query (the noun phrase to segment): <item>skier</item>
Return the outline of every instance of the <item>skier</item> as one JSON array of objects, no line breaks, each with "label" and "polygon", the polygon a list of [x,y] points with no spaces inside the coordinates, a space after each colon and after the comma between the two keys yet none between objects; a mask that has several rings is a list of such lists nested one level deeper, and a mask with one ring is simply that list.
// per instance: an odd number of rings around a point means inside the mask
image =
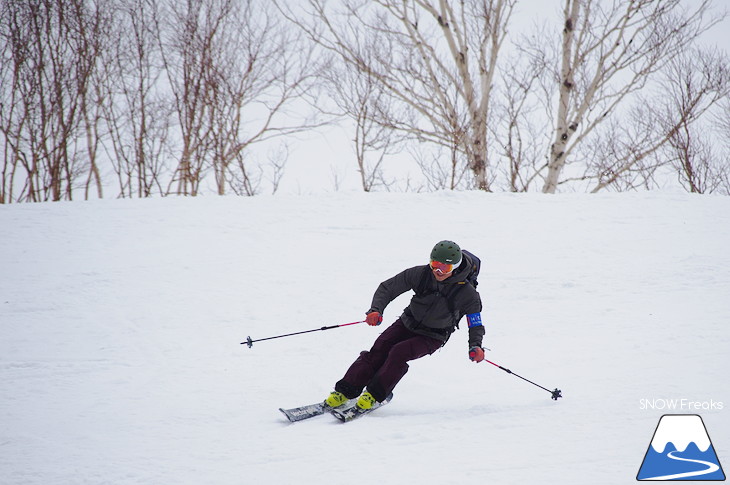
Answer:
[{"label": "skier", "polygon": [[371,326],[380,325],[383,319],[382,314],[388,304],[406,291],[414,290],[415,294],[401,316],[377,338],[369,351],[363,351],[348,369],[343,378],[336,383],[335,389],[325,400],[325,407],[336,408],[359,396],[356,406],[362,410],[372,409],[376,402],[384,402],[409,368],[407,362],[432,354],[445,344],[463,316],[467,316],[468,330],[469,358],[476,363],[484,360],[482,341],[485,332],[482,323],[480,314],[482,307],[480,296],[476,290],[475,275],[478,271],[478,258],[461,249],[455,242],[445,240],[436,244],[431,252],[429,264],[410,268],[381,283],[374,294],[371,307],[367,312],[366,321]]}]

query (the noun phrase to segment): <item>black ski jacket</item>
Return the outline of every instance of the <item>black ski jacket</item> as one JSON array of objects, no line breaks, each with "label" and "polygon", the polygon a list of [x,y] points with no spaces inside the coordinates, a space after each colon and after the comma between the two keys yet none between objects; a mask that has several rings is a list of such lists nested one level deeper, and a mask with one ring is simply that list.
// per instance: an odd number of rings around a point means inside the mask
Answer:
[{"label": "black ski jacket", "polygon": [[[453,332],[463,316],[481,312],[482,308],[481,299],[476,289],[466,280],[471,268],[471,262],[465,254],[462,263],[452,276],[440,283],[435,279],[429,265],[416,266],[405,270],[380,284],[374,294],[370,311],[376,311],[382,313],[390,302],[407,291],[412,290],[416,292],[400,317],[405,327],[415,333],[439,339],[445,343]],[[485,331],[482,325],[469,327],[469,346],[481,346]]]}]

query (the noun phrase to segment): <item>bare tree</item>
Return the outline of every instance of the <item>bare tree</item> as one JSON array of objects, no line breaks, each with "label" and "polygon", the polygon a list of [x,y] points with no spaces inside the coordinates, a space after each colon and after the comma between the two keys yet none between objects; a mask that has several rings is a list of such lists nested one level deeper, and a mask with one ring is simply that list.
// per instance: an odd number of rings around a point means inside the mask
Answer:
[{"label": "bare tree", "polygon": [[[722,141],[721,146],[725,154],[730,153],[730,99],[725,99],[722,103],[713,119],[713,125],[716,131],[719,135],[719,140]],[[730,171],[730,157],[725,157],[727,167]]]},{"label": "bare tree", "polygon": [[662,174],[662,167],[666,166],[666,161],[662,161],[655,156],[657,151],[667,140],[667,134],[658,129],[658,113],[642,102],[638,102],[629,109],[625,110],[621,118],[613,117],[607,120],[579,145],[573,153],[572,174],[563,176],[561,184],[572,184],[581,190],[589,190],[593,186],[593,192],[605,189],[624,191],[640,188],[652,189],[656,184],[656,177]]},{"label": "bare tree", "polygon": [[700,146],[701,137],[697,136],[695,127],[713,107],[730,95],[730,72],[725,56],[705,49],[692,48],[669,61],[658,77],[657,82],[645,88],[646,94],[638,95],[633,108],[620,119],[610,120],[608,130],[597,129],[593,136],[588,138],[586,144],[591,150],[577,149],[575,154],[584,154],[586,159],[584,179],[596,182],[591,191],[596,192],[610,186],[622,191],[638,186],[651,187],[656,184],[654,174],[664,174],[666,165],[673,166],[689,191],[705,191],[707,177],[712,177],[709,165],[709,149]]},{"label": "bare tree", "polygon": [[[315,85],[321,62],[316,56],[312,44],[304,44],[301,32],[291,29],[269,1],[245,2],[231,17],[231,29],[223,53],[223,69],[218,70],[215,84],[218,88],[212,121],[215,141],[214,164],[219,195],[225,192],[225,180],[245,179],[246,152],[252,145],[322,126],[328,122],[310,113],[311,93]],[[268,163],[274,169],[272,182],[276,191],[289,151],[285,148],[272,151]],[[240,169],[236,172],[227,170],[234,161]],[[254,195],[256,191],[247,189],[244,195]]]},{"label": "bare tree", "polygon": [[366,193],[378,187],[388,188],[393,183],[386,180],[383,171],[383,163],[386,156],[397,151],[397,135],[393,130],[380,124],[375,121],[377,111],[386,112],[390,110],[391,101],[377,81],[369,72],[360,72],[353,64],[331,61],[321,75],[325,83],[326,91],[338,108],[337,113],[345,115],[353,124],[353,145],[361,186]]},{"label": "bare tree", "polygon": [[196,195],[206,171],[213,170],[218,193],[223,195],[228,185],[248,195],[256,193],[256,184],[252,184],[251,173],[258,170],[247,167],[245,150],[253,144],[318,126],[318,121],[305,115],[293,122],[294,111],[286,111],[307,94],[317,66],[311,47],[303,49],[297,37],[299,33],[288,28],[266,0],[189,0],[183,3],[172,0],[157,0],[159,6],[157,23],[164,65],[174,97],[174,105],[180,128],[181,154],[170,188],[176,184],[175,194]]},{"label": "bare tree", "polygon": [[715,165],[719,157],[714,151],[712,142],[695,126],[682,125],[670,140],[669,145],[675,156],[672,161],[680,183],[691,193],[713,193],[719,188],[727,188],[722,186],[723,181],[722,174]]},{"label": "bare tree", "polygon": [[[207,122],[209,108],[208,82],[215,67],[213,60],[216,37],[221,24],[232,9],[232,2],[228,0],[191,0],[182,2],[155,0],[155,26],[159,41],[165,73],[174,97],[174,109],[179,123],[181,150],[180,158],[167,191],[182,195],[197,195],[210,149],[210,127]],[[176,190],[172,190],[173,184],[177,184]]]},{"label": "bare tree", "polygon": [[18,10],[8,2],[0,2],[0,142],[3,148],[2,157],[2,169],[0,189],[0,203],[12,203],[15,198],[14,193],[17,169],[22,169],[22,158],[26,153],[22,144],[24,128],[28,115],[21,97],[19,86],[22,81],[19,75],[24,64],[22,58],[16,54],[21,49],[17,44],[22,41],[23,37],[21,33],[22,16]]},{"label": "bare tree", "polygon": [[516,0],[468,0],[457,2],[447,0],[427,1],[380,0],[372,2],[344,1],[331,8],[320,0],[309,0],[308,12],[312,20],[308,23],[291,11],[289,18],[305,30],[313,41],[377,82],[381,91],[391,99],[391,111],[373,110],[367,115],[383,127],[398,131],[412,139],[432,143],[450,150],[455,147],[464,157],[479,189],[489,190],[487,128],[497,59],[506,35],[506,27]]},{"label": "bare tree", "polygon": [[472,189],[474,180],[469,174],[469,170],[463,159],[463,155],[454,146],[450,149],[437,146],[435,150],[431,149],[425,149],[417,144],[409,147],[409,152],[420,168],[422,174],[429,190],[443,190]]},{"label": "bare tree", "polygon": [[289,148],[288,144],[284,143],[277,146],[277,149],[269,153],[268,160],[269,158],[269,166],[271,170],[271,173],[269,177],[269,181],[272,187],[272,194],[275,194],[278,190],[284,175],[284,170],[288,160],[289,154]]},{"label": "bare tree", "polygon": [[[11,105],[3,108],[2,132],[6,142],[3,200],[10,203],[13,199],[31,201],[72,199],[73,189],[84,172],[89,171],[87,186],[93,181],[100,188],[100,181],[95,156],[96,138],[90,117],[91,109],[88,103],[89,83],[97,62],[100,46],[97,36],[101,34],[102,3],[79,0],[30,0],[22,2],[3,2],[1,25],[4,61],[2,78],[9,83],[3,89],[3,105],[9,101]],[[87,142],[86,155],[82,147],[84,135]],[[19,171],[24,172],[24,182],[18,179]],[[20,193],[14,192],[16,184],[21,184]]]},{"label": "bare tree", "polygon": [[105,92],[103,111],[109,134],[109,157],[118,181],[120,197],[147,197],[153,194],[164,194],[162,178],[166,168],[165,159],[170,128],[171,104],[164,92],[162,63],[154,28],[154,12],[149,0],[121,0],[115,4],[114,24],[110,30],[111,44],[104,52],[101,70]]},{"label": "bare tree", "polygon": [[717,149],[719,154],[718,161],[720,168],[718,171],[718,176],[720,180],[718,184],[719,188],[718,191],[726,195],[730,195],[730,100],[726,99],[723,103],[719,113],[714,120],[713,125],[718,136],[722,143]]},{"label": "bare tree", "polygon": [[704,113],[730,97],[730,67],[725,57],[718,54],[692,50],[687,57],[673,64],[668,76],[671,83],[665,91],[665,98],[669,99],[671,112],[686,114],[673,124],[665,149],[658,155],[670,161],[680,182],[689,192],[696,193],[728,192],[729,187],[727,183],[730,172],[730,162],[721,155],[724,147],[720,144],[715,143],[717,134],[710,122],[700,123]]},{"label": "bare tree", "polygon": [[[561,182],[561,175],[575,149],[598,126],[619,108],[629,96],[640,91],[657,72],[696,40],[699,35],[720,20],[720,16],[710,16],[710,0],[702,0],[690,10],[684,9],[680,0],[667,0],[660,2],[649,0],[615,1],[610,3],[591,0],[565,0],[563,12],[564,20],[560,57],[553,75],[557,85],[558,99],[554,114],[554,137],[550,148],[543,189],[547,193],[554,193]],[[544,38],[536,38],[531,49],[537,58],[549,56]]]},{"label": "bare tree", "polygon": [[103,198],[103,185],[99,166],[100,162],[100,148],[105,135],[102,123],[103,115],[103,105],[107,96],[104,86],[108,79],[104,75],[102,56],[111,46],[109,33],[113,20],[112,8],[104,1],[82,1],[72,2],[73,12],[79,20],[78,24],[79,36],[79,57],[91,60],[85,67],[90,71],[84,74],[87,82],[79,86],[80,110],[82,118],[82,130],[85,141],[88,172],[84,186],[84,199],[89,199],[91,190],[96,188],[96,197]]},{"label": "bare tree", "polygon": [[513,192],[527,192],[538,177],[545,162],[544,147],[549,144],[551,125],[549,117],[544,114],[550,112],[549,102],[552,86],[547,75],[548,68],[545,58],[528,55],[516,43],[516,52],[508,59],[501,70],[500,95],[496,97],[496,115],[490,124],[491,138],[497,147],[495,153],[505,161],[498,165],[500,181],[506,189]]}]

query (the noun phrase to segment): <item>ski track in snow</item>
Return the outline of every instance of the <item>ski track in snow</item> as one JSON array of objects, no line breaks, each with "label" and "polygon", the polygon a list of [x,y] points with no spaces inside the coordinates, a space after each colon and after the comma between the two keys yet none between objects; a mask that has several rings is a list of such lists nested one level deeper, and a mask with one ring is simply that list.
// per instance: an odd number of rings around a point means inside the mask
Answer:
[{"label": "ski track in snow", "polygon": [[[730,198],[665,193],[584,195],[498,194],[441,192],[428,194],[337,194],[313,196],[167,198],[0,206],[0,483],[13,485],[300,484],[362,480],[373,483],[444,484],[484,481],[493,484],[621,485],[633,483],[660,415],[683,410],[640,409],[640,399],[673,398],[724,402],[724,410],[684,409],[702,416],[721,462],[730,456],[730,388],[726,375],[730,359]],[[424,264],[435,241],[454,239],[482,259],[480,286],[489,359],[549,389],[561,388],[564,397],[555,403],[546,392],[492,366],[468,361],[466,323],[436,354],[413,362],[389,406],[344,426],[328,414],[292,425],[278,410],[323,400],[348,366],[402,310],[410,296],[405,294],[386,309],[384,327],[359,325],[257,343],[250,349],[239,342],[362,319],[379,282],[410,266]]]}]

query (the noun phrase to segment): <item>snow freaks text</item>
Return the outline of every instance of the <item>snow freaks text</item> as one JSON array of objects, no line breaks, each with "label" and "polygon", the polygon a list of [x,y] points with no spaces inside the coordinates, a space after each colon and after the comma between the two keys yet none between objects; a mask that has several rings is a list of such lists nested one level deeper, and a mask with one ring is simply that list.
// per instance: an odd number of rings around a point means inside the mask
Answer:
[{"label": "snow freaks text", "polygon": [[639,406],[640,410],[695,411],[716,411],[723,410],[724,406],[724,402],[711,400],[707,401],[699,401],[683,398],[644,398],[639,400]]}]

